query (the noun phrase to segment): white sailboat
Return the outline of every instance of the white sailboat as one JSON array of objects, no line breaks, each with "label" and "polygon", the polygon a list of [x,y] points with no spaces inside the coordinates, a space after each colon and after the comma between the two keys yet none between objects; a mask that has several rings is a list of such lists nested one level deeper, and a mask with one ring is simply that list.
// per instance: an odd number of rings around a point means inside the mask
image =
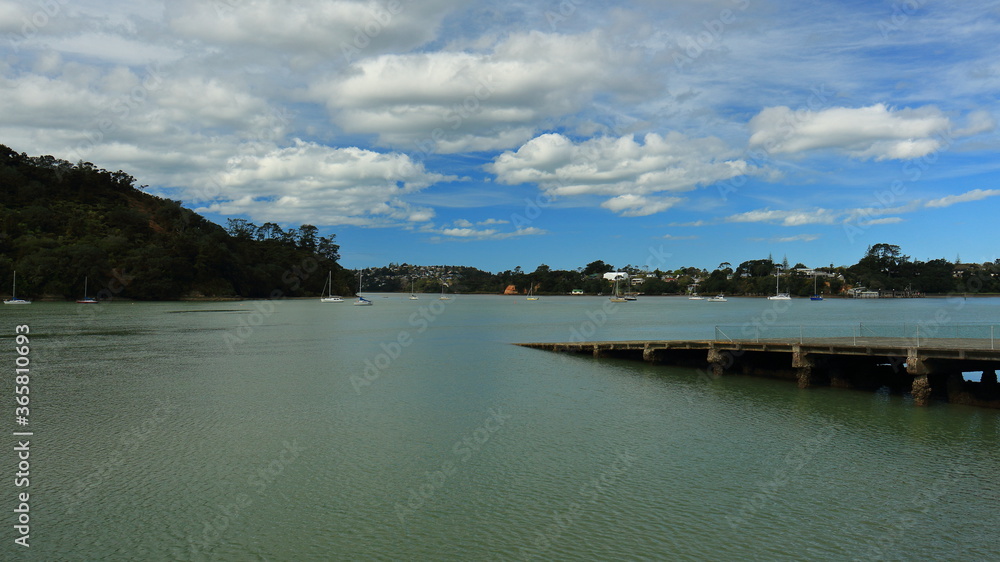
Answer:
[{"label": "white sailboat", "polygon": [[615,277],[614,284],[613,295],[608,299],[612,302],[626,302],[627,299],[619,294],[619,277]]},{"label": "white sailboat", "polygon": [[344,300],[341,296],[333,295],[332,292],[332,269],[328,276],[328,280],[324,286],[324,296],[321,297],[320,301],[324,303],[337,303],[344,302]]},{"label": "white sailboat", "polygon": [[779,292],[780,270],[776,270],[776,295],[766,297],[770,300],[791,300],[789,293],[783,293]]},{"label": "white sailboat", "polygon": [[450,297],[446,296],[444,291],[446,286],[446,284],[442,278],[441,285],[441,295],[438,300],[450,300]]},{"label": "white sailboat", "polygon": [[87,295],[88,278],[85,276],[85,285],[84,298],[76,300],[76,303],[83,304],[97,304],[99,301],[96,299]]},{"label": "white sailboat", "polygon": [[529,281],[529,285],[526,300],[531,301],[535,301],[539,300],[539,296],[533,296],[532,294],[533,282],[532,284],[529,279]]},{"label": "white sailboat", "polygon": [[411,280],[411,294],[409,298],[409,300],[419,300],[415,293],[414,288],[414,283],[412,279]]},{"label": "white sailboat", "polygon": [[361,295],[362,287],[363,273],[362,269],[359,273],[359,287],[357,296],[357,300],[353,304],[356,306],[370,306],[373,304],[371,300],[366,299]]},{"label": "white sailboat", "polygon": [[31,302],[23,299],[18,299],[16,296],[16,270],[14,273],[13,281],[12,294],[11,299],[7,299],[2,302],[6,305],[16,305],[31,304]]}]

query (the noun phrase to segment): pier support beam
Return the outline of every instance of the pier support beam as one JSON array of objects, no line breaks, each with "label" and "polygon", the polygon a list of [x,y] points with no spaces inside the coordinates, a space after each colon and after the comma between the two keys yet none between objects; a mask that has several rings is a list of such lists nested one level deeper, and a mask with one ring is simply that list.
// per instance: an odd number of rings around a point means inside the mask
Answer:
[{"label": "pier support beam", "polygon": [[796,376],[799,388],[810,388],[816,382],[814,377],[813,370],[815,366],[814,358],[808,354],[802,352],[797,346],[793,347],[792,362],[792,366],[796,371]]},{"label": "pier support beam", "polygon": [[642,357],[645,362],[652,363],[656,363],[656,350],[648,344],[643,347]]},{"label": "pier support beam", "polygon": [[914,377],[911,390],[914,400],[914,404],[918,406],[928,406],[931,394],[931,387],[928,375],[925,374]]},{"label": "pier support beam", "polygon": [[731,366],[734,361],[732,354],[728,352],[721,351],[713,347],[708,350],[707,360],[713,377],[718,377],[722,375],[725,369]]}]

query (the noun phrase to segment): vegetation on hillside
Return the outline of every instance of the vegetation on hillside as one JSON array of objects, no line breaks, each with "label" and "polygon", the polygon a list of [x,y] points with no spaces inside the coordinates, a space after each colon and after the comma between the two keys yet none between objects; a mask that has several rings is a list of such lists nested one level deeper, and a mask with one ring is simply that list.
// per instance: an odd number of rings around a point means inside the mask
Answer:
[{"label": "vegetation on hillside", "polygon": [[317,229],[309,224],[287,231],[269,222],[260,228],[244,220],[231,220],[227,230],[173,201],[150,195],[135,186],[135,178],[122,171],[110,172],[85,161],[75,164],[49,156],[29,157],[0,144],[0,280],[0,292],[10,291],[9,283],[16,269],[18,296],[30,298],[49,297],[71,299],[83,296],[85,277],[90,296],[142,299],[175,299],[185,297],[233,297],[306,296],[320,293],[331,269],[335,273],[334,292],[352,294],[351,276],[338,265],[339,249],[332,237],[317,237]]}]

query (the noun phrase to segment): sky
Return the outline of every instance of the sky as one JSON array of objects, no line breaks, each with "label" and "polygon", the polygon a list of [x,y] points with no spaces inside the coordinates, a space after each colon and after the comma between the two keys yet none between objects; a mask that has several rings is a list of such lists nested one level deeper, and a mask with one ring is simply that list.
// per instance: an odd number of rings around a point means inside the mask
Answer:
[{"label": "sky", "polygon": [[367,268],[395,263],[465,265],[495,272],[516,268],[576,269],[594,261],[664,270],[690,266],[707,268],[770,257],[812,267],[855,264],[872,244],[893,243],[914,260],[991,261],[998,259],[995,222],[1000,213],[1000,107],[1000,1],[882,1],[686,0],[600,3],[588,1],[327,0],[316,1],[248,0],[32,0],[0,0],[0,142],[19,152],[85,162],[132,174],[148,192],[176,200],[224,226],[228,217],[292,227],[315,224],[322,235],[336,235],[345,268]]}]

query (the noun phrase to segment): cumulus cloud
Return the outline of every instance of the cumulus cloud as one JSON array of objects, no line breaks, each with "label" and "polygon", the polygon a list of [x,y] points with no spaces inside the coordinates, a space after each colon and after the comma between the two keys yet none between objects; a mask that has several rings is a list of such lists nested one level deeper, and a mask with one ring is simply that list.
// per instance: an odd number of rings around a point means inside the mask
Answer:
[{"label": "cumulus cloud", "polygon": [[942,136],[948,132],[953,123],[936,107],[928,106],[922,108],[894,110],[883,103],[857,108],[838,107],[817,111],[802,110],[796,111],[784,106],[766,108],[751,119],[749,126],[752,134],[748,143],[754,148],[763,148],[770,153],[791,154],[823,149],[836,149],[863,160],[913,159],[926,155],[940,148],[943,142]]},{"label": "cumulus cloud", "polygon": [[406,197],[436,183],[452,181],[458,178],[429,172],[419,163],[402,154],[385,154],[357,148],[333,148],[298,140],[295,145],[260,156],[247,156],[233,160],[218,179],[225,199],[207,206],[203,210],[232,215],[242,214],[277,222],[304,221],[319,225],[349,224],[367,226],[385,226],[429,221],[434,215],[433,210],[408,203]]},{"label": "cumulus cloud", "polygon": [[575,113],[585,107],[599,91],[608,94],[638,89],[641,79],[623,79],[630,55],[611,46],[600,31],[579,35],[566,35],[535,32],[511,34],[486,52],[447,51],[385,55],[357,61],[346,76],[337,74],[312,84],[309,96],[326,104],[334,121],[350,132],[376,134],[381,144],[441,153],[494,150],[512,147],[528,140],[543,120]]},{"label": "cumulus cloud", "polygon": [[757,172],[744,161],[734,157],[733,151],[717,138],[690,138],[675,131],[667,135],[647,134],[640,144],[631,135],[618,138],[600,137],[577,144],[561,134],[551,133],[536,137],[515,151],[505,151],[485,168],[496,176],[500,182],[508,184],[534,183],[544,190],[558,196],[603,195],[612,197],[601,206],[627,216],[641,216],[663,211],[680,202],[678,197],[649,197],[660,192],[684,192],[719,181]]}]

